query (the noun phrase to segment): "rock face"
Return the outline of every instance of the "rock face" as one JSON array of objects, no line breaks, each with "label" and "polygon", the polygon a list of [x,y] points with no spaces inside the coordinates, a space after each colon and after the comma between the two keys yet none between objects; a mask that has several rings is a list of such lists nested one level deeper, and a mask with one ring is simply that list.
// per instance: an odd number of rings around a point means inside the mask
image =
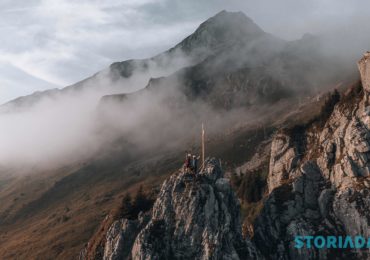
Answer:
[{"label": "rock face", "polygon": [[109,260],[128,259],[131,255],[131,249],[136,237],[140,231],[147,223],[150,217],[146,215],[140,215],[137,220],[133,220],[123,219],[114,222],[108,231],[106,237],[106,243],[104,249],[104,259]]},{"label": "rock face", "polygon": [[[266,250],[261,251],[267,258],[276,259],[332,259],[336,257],[343,259],[369,259],[370,253],[369,249],[357,250],[349,250],[306,248],[298,249],[294,248],[294,237],[310,235],[337,236],[362,236],[366,238],[370,236],[370,178],[370,116],[367,101],[370,89],[368,85],[370,81],[370,76],[367,65],[370,55],[366,54],[359,64],[363,87],[359,84],[343,95],[327,119],[323,122],[312,122],[299,130],[300,142],[291,141],[297,136],[295,131],[277,134],[272,145],[269,176],[268,181],[269,195],[264,205],[262,212],[255,222],[255,233],[254,240],[258,248]],[[303,143],[304,149],[299,148]]]},{"label": "rock face", "polygon": [[193,178],[182,172],[172,176],[164,182],[152,210],[151,216],[140,216],[138,220],[133,221],[124,219],[115,222],[108,231],[104,253],[104,259],[152,259],[258,259],[260,255],[252,243],[248,240],[243,239],[241,231],[239,202],[231,188],[228,179],[224,178],[217,160],[212,159],[207,161],[206,166],[203,171]]},{"label": "rock face", "polygon": [[297,172],[297,164],[300,157],[303,144],[301,143],[303,138],[299,134],[295,134],[291,136],[281,134],[277,134],[274,139],[271,146],[271,155],[270,160],[269,173],[267,181],[268,187],[270,193],[274,188],[279,186],[286,180],[293,177]]},{"label": "rock face", "polygon": [[368,64],[370,56],[370,52],[366,52],[364,55],[364,56],[358,63],[358,67],[361,75],[363,87],[369,92],[370,90],[370,64]]}]

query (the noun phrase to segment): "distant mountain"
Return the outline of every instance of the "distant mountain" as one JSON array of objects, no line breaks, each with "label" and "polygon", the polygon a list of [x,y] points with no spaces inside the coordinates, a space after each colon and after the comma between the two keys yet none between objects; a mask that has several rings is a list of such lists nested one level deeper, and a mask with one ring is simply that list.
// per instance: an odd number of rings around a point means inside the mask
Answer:
[{"label": "distant mountain", "polygon": [[[101,108],[107,103],[120,102],[131,98],[135,99],[146,91],[148,96],[163,93],[173,103],[178,104],[182,102],[184,96],[191,102],[198,101],[218,109],[251,108],[275,103],[280,100],[290,98],[302,98],[320,94],[344,81],[351,80],[356,74],[353,69],[342,63],[334,57],[329,57],[323,54],[320,47],[322,43],[320,38],[307,34],[299,40],[288,42],[266,33],[251,20],[242,13],[231,13],[223,11],[205,22],[191,35],[166,53],[152,58],[157,61],[161,57],[180,50],[192,57],[193,64],[179,70],[168,76],[150,79],[146,87],[134,93],[126,93],[104,96],[101,101]],[[114,74],[123,77],[129,75],[130,60],[122,63],[113,64],[111,68]],[[180,93],[176,92],[177,97],[173,96],[173,89],[179,89]],[[201,58],[195,62],[194,53]],[[182,104],[187,108],[187,104]],[[147,61],[143,61],[145,65]]]},{"label": "distant mountain", "polygon": [[113,63],[110,67],[113,77],[121,76],[122,77],[130,77],[136,69],[144,70],[149,68],[151,62],[161,67],[166,67],[170,65],[172,61],[185,55],[194,64],[200,62],[206,58],[228,48],[232,48],[236,46],[243,46],[251,42],[264,38],[268,39],[275,44],[280,45],[283,41],[267,34],[250,19],[241,12],[233,13],[222,11],[200,25],[194,33],[187,37],[174,47],[163,53],[146,60],[130,60],[121,62]]},{"label": "distant mountain", "polygon": [[[185,91],[193,94],[197,92],[213,96],[219,94],[209,93],[209,88],[221,85],[225,85],[223,92],[235,92],[236,88],[242,89],[242,95],[238,98],[246,101],[236,101],[237,105],[250,104],[260,99],[264,100],[277,99],[296,89],[307,91],[313,87],[320,89],[324,86],[339,82],[344,76],[340,73],[334,74],[329,68],[334,66],[335,61],[321,55],[319,51],[320,40],[313,37],[303,37],[300,41],[287,42],[265,32],[249,18],[241,12],[237,13],[222,11],[201,24],[196,31],[172,48],[165,52],[148,59],[123,61],[114,63],[108,68],[80,82],[62,89],[49,90],[18,98],[1,106],[1,110],[10,111],[26,109],[31,106],[38,103],[43,97],[58,98],[68,93],[96,90],[102,96],[121,92],[125,93],[144,88],[151,78],[168,77],[181,75],[184,79],[186,85],[192,86]],[[140,80],[136,87],[130,88],[129,84],[122,84],[121,79],[136,79],[135,75]],[[223,100],[217,102],[228,103],[228,99],[234,99],[227,93]],[[273,83],[274,89],[266,89],[266,82]]]},{"label": "distant mountain", "polygon": [[[174,47],[165,52],[148,59],[136,60],[129,60],[121,62],[115,62],[108,68],[90,77],[75,84],[59,90],[58,89],[36,92],[30,95],[18,98],[3,105],[2,108],[7,110],[20,109],[24,109],[37,103],[43,97],[56,97],[74,91],[79,91],[93,88],[101,90],[105,94],[109,94],[113,90],[107,89],[109,85],[113,85],[121,79],[134,77],[136,73],[149,75],[148,81],[150,77],[167,76],[162,74],[165,71],[170,73],[187,66],[198,63],[210,56],[215,54],[222,49],[234,47],[238,44],[242,45],[249,41],[251,42],[264,37],[273,39],[273,37],[266,34],[250,19],[242,13],[231,13],[223,11],[216,15],[200,25],[196,31]],[[122,86],[118,84],[116,91],[126,91]],[[275,43],[281,42],[281,40],[274,39]],[[101,82],[102,77],[105,82]],[[145,82],[141,87],[145,87]]]}]

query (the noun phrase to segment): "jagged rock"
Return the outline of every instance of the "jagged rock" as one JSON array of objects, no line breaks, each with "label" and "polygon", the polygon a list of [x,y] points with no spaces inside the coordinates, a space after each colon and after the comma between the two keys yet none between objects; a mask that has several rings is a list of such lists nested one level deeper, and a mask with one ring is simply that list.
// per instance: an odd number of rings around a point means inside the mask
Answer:
[{"label": "jagged rock", "polygon": [[[332,249],[303,248],[299,249],[295,248],[294,240],[295,236],[314,236],[325,234],[338,236],[345,234],[346,224],[338,218],[338,215],[345,217],[347,221],[360,220],[357,224],[353,223],[348,227],[356,226],[355,231],[367,237],[367,233],[360,232],[361,228],[368,228],[363,220],[367,218],[363,215],[358,215],[358,210],[355,210],[355,205],[348,208],[348,202],[342,201],[333,203],[335,190],[326,188],[328,183],[322,174],[320,178],[311,174],[318,170],[313,166],[305,169],[314,169],[314,172],[309,171],[297,178],[291,183],[287,183],[275,188],[269,196],[260,215],[257,219],[254,226],[254,231],[255,235],[253,239],[256,245],[261,251],[267,259],[331,259],[330,257],[333,253]],[[363,259],[362,257],[367,256],[366,252],[355,255],[351,252],[343,251],[340,256],[344,259]],[[335,203],[340,206],[342,210],[347,209],[345,213],[340,211],[334,207]],[[349,216],[348,211],[354,211]]]},{"label": "jagged rock", "polygon": [[365,107],[363,116],[370,116],[370,106],[366,106],[368,107]]},{"label": "jagged rock", "polygon": [[370,52],[366,52],[364,55],[364,57],[358,62],[358,66],[361,76],[362,82],[364,89],[368,92],[370,92],[370,68],[369,64],[370,56]]},{"label": "jagged rock", "polygon": [[123,219],[114,223],[107,234],[107,241],[105,247],[104,259],[154,259],[263,259],[251,240],[242,238],[240,218],[240,205],[229,183],[228,179],[224,178],[218,161],[212,158],[206,162],[205,167],[198,175],[189,180],[186,173],[182,172],[173,175],[164,182],[153,208],[148,222],[142,218],[138,220],[129,220]]},{"label": "jagged rock", "polygon": [[111,226],[107,233],[103,260],[115,260],[124,259],[128,258],[131,254],[131,250],[133,242],[140,231],[145,225],[148,221],[149,216],[145,215],[139,215],[138,219],[134,220],[122,219],[114,222]]},{"label": "jagged rock", "polygon": [[[288,135],[283,137],[277,135],[272,143],[269,178],[269,189],[270,193],[262,211],[254,224],[255,233],[254,240],[258,248],[265,248],[262,252],[267,259],[331,259],[336,252],[329,249],[303,248],[298,250],[294,246],[294,237],[308,235],[312,236],[325,234],[335,236],[362,236],[366,238],[370,236],[370,187],[368,178],[370,171],[369,155],[370,149],[370,119],[368,106],[370,89],[370,68],[368,63],[370,59],[370,52],[359,62],[359,68],[361,73],[364,96],[360,96],[360,92],[352,93],[352,98],[339,102],[326,120],[321,133],[311,132],[320,129],[314,127],[305,129],[307,137],[319,135],[319,143],[315,137],[304,141],[310,149],[304,152],[302,156],[306,160],[296,160],[296,164],[293,168],[288,160],[292,157],[290,140],[294,137]],[[351,251],[340,251],[340,259],[370,259],[370,249]],[[281,173],[281,169],[285,169],[284,178]],[[297,173],[297,168],[300,168],[301,176]]]},{"label": "jagged rock", "polygon": [[296,166],[297,162],[299,158],[297,154],[297,150],[294,144],[289,136],[282,134],[278,134],[274,139],[272,143],[271,148],[270,166],[269,173],[267,181],[269,193],[276,187],[280,185],[283,181],[288,179],[289,175]]},{"label": "jagged rock", "polygon": [[331,204],[333,196],[335,192],[335,191],[331,189],[324,189],[320,194],[318,201],[320,212],[323,217],[327,217],[328,216],[328,212],[330,207],[330,202]]}]

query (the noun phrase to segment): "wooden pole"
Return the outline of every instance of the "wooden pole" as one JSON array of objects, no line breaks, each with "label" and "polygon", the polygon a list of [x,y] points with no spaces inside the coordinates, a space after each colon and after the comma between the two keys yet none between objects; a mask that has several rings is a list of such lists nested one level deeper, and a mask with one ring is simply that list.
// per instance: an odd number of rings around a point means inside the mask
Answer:
[{"label": "wooden pole", "polygon": [[204,168],[205,158],[205,134],[204,125],[202,122],[202,168]]}]

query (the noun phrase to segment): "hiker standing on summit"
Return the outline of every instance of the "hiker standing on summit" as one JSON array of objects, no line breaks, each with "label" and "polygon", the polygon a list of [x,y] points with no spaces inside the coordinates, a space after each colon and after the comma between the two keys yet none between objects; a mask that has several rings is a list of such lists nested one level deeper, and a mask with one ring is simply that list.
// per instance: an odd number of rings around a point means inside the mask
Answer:
[{"label": "hiker standing on summit", "polygon": [[192,164],[192,158],[190,153],[186,153],[185,163],[184,167],[185,165],[185,172],[188,173],[190,172]]},{"label": "hiker standing on summit", "polygon": [[200,157],[198,155],[198,157],[195,155],[193,155],[192,158],[191,165],[195,175],[196,173],[197,175],[198,167],[198,161]]}]

